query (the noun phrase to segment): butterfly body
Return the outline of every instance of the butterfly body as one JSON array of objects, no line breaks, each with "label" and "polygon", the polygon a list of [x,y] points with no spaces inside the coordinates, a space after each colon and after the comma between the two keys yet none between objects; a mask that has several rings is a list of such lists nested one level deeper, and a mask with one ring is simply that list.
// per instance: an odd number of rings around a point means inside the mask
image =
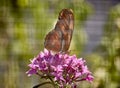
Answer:
[{"label": "butterfly body", "polygon": [[45,48],[54,52],[68,52],[68,51],[72,37],[72,35],[74,28],[74,18],[73,13],[71,9],[63,9],[59,14],[57,24],[56,22],[55,28],[46,35],[44,44]]}]

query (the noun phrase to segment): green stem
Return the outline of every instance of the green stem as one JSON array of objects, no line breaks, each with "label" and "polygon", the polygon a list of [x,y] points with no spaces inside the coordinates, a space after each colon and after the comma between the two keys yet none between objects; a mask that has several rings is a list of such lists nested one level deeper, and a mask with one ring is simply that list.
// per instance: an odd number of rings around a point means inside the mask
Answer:
[{"label": "green stem", "polygon": [[47,78],[47,76],[44,76],[38,73],[35,73],[42,78]]},{"label": "green stem", "polygon": [[41,77],[42,75],[37,72],[36,74]]},{"label": "green stem", "polygon": [[[51,82],[51,84],[55,87],[53,88],[58,88],[55,86],[57,86],[51,77],[52,76],[46,75],[48,76],[42,76],[41,74],[37,73],[36,74],[42,78],[49,78]],[[38,88],[39,86],[39,85],[41,86],[41,84],[39,84],[37,85],[35,86],[38,86],[38,87],[32,87],[34,88]],[[43,84],[44,84],[44,83],[43,82]],[[45,84],[46,84],[46,83],[45,82]]]},{"label": "green stem", "polygon": [[56,88],[56,85],[52,78],[49,76],[48,77],[52,83],[52,84],[54,87],[55,88]]},{"label": "green stem", "polygon": [[43,85],[47,84],[51,84],[51,82],[45,82],[40,84],[39,84],[33,87],[33,88],[37,88]]}]

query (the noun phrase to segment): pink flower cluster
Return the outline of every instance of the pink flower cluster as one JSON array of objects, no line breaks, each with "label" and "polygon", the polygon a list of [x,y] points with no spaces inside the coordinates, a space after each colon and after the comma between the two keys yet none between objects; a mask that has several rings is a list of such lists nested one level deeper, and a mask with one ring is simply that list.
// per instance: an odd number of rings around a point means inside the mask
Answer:
[{"label": "pink flower cluster", "polygon": [[77,58],[75,55],[71,56],[67,54],[63,54],[59,53],[54,55],[55,54],[51,54],[53,53],[45,49],[44,52],[42,52],[36,57],[32,60],[31,61],[30,65],[29,63],[30,70],[25,73],[29,74],[27,75],[30,76],[34,74],[36,74],[40,72],[43,74],[41,75],[45,75],[53,78],[55,82],[59,85],[60,88],[64,88],[64,86],[69,85],[72,87],[70,88],[76,88],[76,82],[85,81],[83,80],[91,82],[93,79],[93,77],[85,64],[85,60],[84,60],[81,58]]}]

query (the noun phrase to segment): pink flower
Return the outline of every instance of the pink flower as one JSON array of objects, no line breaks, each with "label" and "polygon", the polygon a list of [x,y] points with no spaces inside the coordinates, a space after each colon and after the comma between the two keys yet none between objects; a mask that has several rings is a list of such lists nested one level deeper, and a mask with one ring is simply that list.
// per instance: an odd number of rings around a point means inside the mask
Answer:
[{"label": "pink flower", "polygon": [[44,48],[44,52],[42,52],[36,57],[32,60],[31,59],[31,63],[28,65],[30,68],[30,70],[25,73],[29,74],[27,75],[30,76],[34,74],[36,74],[40,72],[44,75],[51,77],[51,78],[55,80],[54,81],[58,83],[59,87],[62,88],[67,85],[71,85],[71,88],[76,88],[76,86],[75,82],[86,81],[92,82],[91,81],[93,80],[93,76],[92,76],[90,71],[88,69],[86,63],[85,65],[85,60],[84,60],[81,58],[77,58],[75,55],[71,56],[67,54],[63,54],[59,53],[54,55],[55,54],[51,54],[53,53],[49,51],[45,49]]}]

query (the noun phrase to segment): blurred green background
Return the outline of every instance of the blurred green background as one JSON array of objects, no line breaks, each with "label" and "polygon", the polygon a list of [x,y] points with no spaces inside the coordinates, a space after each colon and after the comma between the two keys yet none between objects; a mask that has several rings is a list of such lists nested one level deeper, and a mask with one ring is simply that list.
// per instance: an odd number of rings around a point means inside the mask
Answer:
[{"label": "blurred green background", "polygon": [[[0,88],[31,88],[35,85],[46,80],[40,80],[37,76],[28,77],[25,73],[28,69],[29,59],[31,59],[35,56],[42,50],[45,49],[43,45],[45,36],[49,31],[53,29],[58,17],[59,12],[64,8],[69,8],[73,9],[75,18],[75,26],[74,30],[73,37],[70,48],[71,54],[75,54],[79,57],[84,57],[90,70],[91,70],[95,78],[92,84],[86,82],[82,82],[78,84],[78,88],[120,88],[120,5],[117,0],[86,0],[88,1],[82,0],[0,0]],[[94,37],[99,37],[98,39],[93,41],[89,39],[90,31]],[[46,85],[40,88],[53,88],[49,85]],[[99,30],[101,30],[100,36],[98,36]],[[95,28],[95,32],[91,30]],[[85,30],[88,28],[90,30]],[[93,23],[98,23],[96,24]]]}]

